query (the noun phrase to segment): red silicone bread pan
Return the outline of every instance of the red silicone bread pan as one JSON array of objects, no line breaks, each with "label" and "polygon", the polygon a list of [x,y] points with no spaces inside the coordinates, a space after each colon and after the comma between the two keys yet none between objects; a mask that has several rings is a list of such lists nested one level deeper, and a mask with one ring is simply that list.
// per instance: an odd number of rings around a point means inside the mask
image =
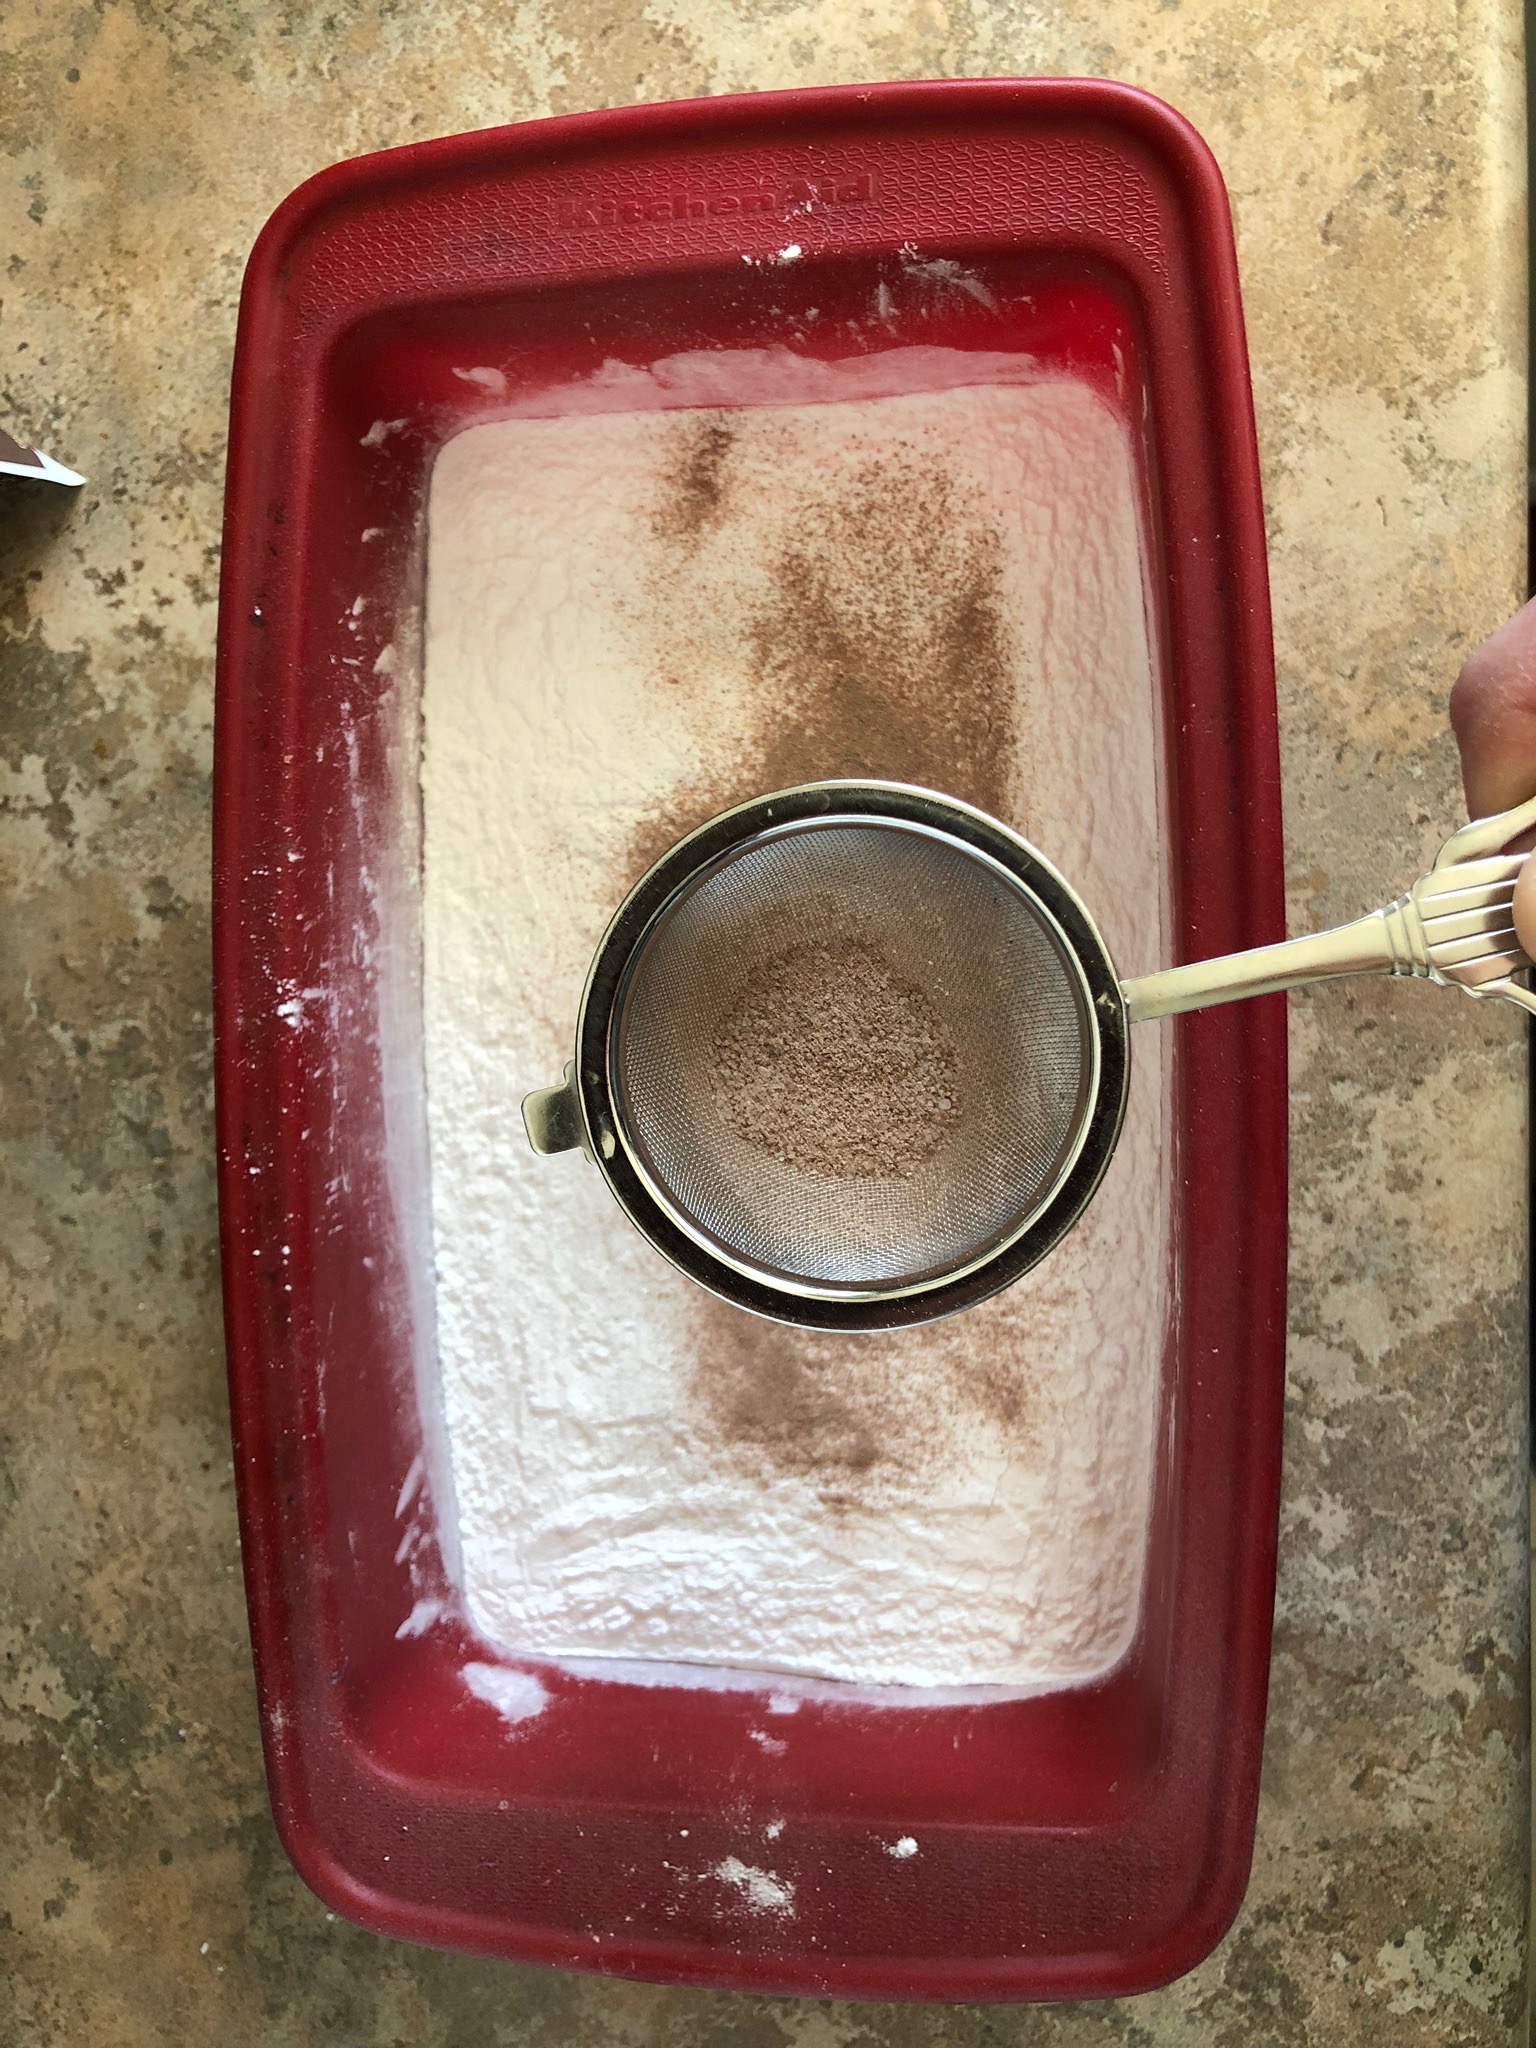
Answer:
[{"label": "red silicone bread pan", "polygon": [[[246,272],[234,375],[218,658],[215,803],[216,1043],[222,1249],[232,1413],[246,1577],[271,1801],[289,1855],[328,1905],[380,1933],[524,1961],[721,1987],[883,1999],[1029,2000],[1122,1996],[1173,1979],[1213,1947],[1239,1906],[1251,1858],[1270,1647],[1283,1391],[1287,1084],[1283,997],[1206,1011],[1171,1024],[1172,1271],[1145,1592],[1131,1650],[1097,1683],[1028,1697],[896,1707],[822,1686],[763,1744],[751,1689],[648,1684],[542,1665],[543,1712],[508,1723],[528,1662],[477,1634],[456,1591],[456,1541],[435,1403],[432,1254],[409,1189],[425,1172],[421,1070],[398,1023],[420,999],[419,934],[389,925],[390,875],[419,861],[419,833],[397,773],[400,706],[419,702],[425,489],[437,450],[505,394],[691,350],[779,344],[785,307],[812,293],[823,317],[795,346],[829,355],[901,342],[1020,353],[1118,392],[1140,447],[1162,684],[1167,883],[1174,960],[1239,949],[1283,936],[1277,742],[1259,479],[1229,210],[1216,164],[1185,120],[1145,94],[1107,82],[1006,80],[835,88],[623,109],[454,137],[340,164],[301,186],[265,226]],[[893,305],[879,337],[840,318],[912,252],[962,264],[985,288]],[[770,1822],[785,1912],[743,1912],[739,1888],[683,1882],[679,1862],[738,1868]],[[891,1854],[890,1836],[921,1823],[922,1855]],[[765,261],[793,239],[793,270]]]}]

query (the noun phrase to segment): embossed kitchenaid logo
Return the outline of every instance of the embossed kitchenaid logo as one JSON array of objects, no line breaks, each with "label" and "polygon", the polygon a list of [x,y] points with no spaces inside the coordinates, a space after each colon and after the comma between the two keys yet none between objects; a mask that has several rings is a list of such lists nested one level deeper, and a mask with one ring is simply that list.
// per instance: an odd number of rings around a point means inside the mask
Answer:
[{"label": "embossed kitchenaid logo", "polygon": [[567,229],[596,230],[650,222],[674,222],[713,217],[746,216],[786,218],[821,207],[840,207],[868,203],[876,197],[874,177],[869,172],[835,177],[799,178],[780,183],[756,183],[730,189],[702,191],[685,187],[639,196],[600,195],[560,197],[556,202],[556,224]]}]

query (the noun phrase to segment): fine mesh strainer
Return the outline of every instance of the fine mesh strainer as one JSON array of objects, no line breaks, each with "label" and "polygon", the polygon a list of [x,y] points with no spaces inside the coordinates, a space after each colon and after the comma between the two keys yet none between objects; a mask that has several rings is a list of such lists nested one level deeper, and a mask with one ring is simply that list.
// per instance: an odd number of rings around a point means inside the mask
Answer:
[{"label": "fine mesh strainer", "polygon": [[981,812],[929,791],[885,782],[824,782],[774,794],[730,810],[679,842],[643,877],[617,912],[593,959],[565,1083],[528,1096],[523,1113],[535,1151],[586,1150],[633,1221],[672,1262],[728,1301],[782,1321],[832,1328],[884,1328],[949,1314],[1004,1287],[1044,1256],[1074,1224],[1104,1173],[1122,1124],[1129,1068],[1129,1023],[1358,971],[1415,975],[1536,1006],[1511,976],[1529,963],[1514,939],[1509,902],[1524,856],[1494,852],[1536,821],[1536,803],[1460,831],[1407,897],[1340,930],[1121,982],[1093,921],[1066,882],[1030,844]]}]

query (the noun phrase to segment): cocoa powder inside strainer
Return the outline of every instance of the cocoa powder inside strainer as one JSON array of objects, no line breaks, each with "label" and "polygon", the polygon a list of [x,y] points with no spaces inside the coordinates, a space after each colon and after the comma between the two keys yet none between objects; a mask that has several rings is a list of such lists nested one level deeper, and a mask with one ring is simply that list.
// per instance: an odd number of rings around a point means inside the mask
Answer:
[{"label": "cocoa powder inside strainer", "polygon": [[943,1023],[920,988],[899,978],[867,945],[810,942],[777,953],[759,969],[716,1033],[709,1083],[711,1099],[722,1120],[744,1142],[797,1172],[845,1178],[905,1179],[935,1151],[958,1116],[956,1051]]}]

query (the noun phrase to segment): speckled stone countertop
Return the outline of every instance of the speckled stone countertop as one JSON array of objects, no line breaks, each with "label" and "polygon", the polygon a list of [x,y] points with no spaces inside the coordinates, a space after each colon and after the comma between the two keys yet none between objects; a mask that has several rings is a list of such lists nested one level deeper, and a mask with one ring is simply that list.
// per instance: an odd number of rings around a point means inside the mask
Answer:
[{"label": "speckled stone countertop", "polygon": [[1518,602],[1524,570],[1524,173],[1518,9],[1511,0],[1176,0],[1036,6],[1021,0],[516,0],[99,1],[90,9],[11,0],[0,23],[5,60],[0,422],[88,475],[83,493],[0,483],[0,1322],[5,1350],[6,1529],[0,1572],[0,2040],[22,2044],[581,2044],[581,2048],[980,2048],[984,2044],[1447,2044],[1512,2042],[1523,2024],[1527,1730],[1522,1039],[1515,1013],[1418,988],[1350,984],[1293,999],[1293,1260],[1287,1465],[1270,1734],[1253,1885],[1234,1930],[1205,1965],[1166,1991],[1120,2005],[1001,2010],[886,2008],[684,1993],[498,1966],[382,1941],[333,1920],[290,1873],[267,1815],[245,1631],[222,1380],[211,1120],[208,935],[212,661],[227,380],[241,267],[261,220],[294,183],[335,158],[436,133],[604,104],[832,80],[1034,72],[1114,75],[1152,88],[1194,118],[1224,165],[1236,211],[1265,474],[1278,648],[1292,926],[1343,919],[1394,892],[1460,816],[1445,697],[1461,657]]}]

